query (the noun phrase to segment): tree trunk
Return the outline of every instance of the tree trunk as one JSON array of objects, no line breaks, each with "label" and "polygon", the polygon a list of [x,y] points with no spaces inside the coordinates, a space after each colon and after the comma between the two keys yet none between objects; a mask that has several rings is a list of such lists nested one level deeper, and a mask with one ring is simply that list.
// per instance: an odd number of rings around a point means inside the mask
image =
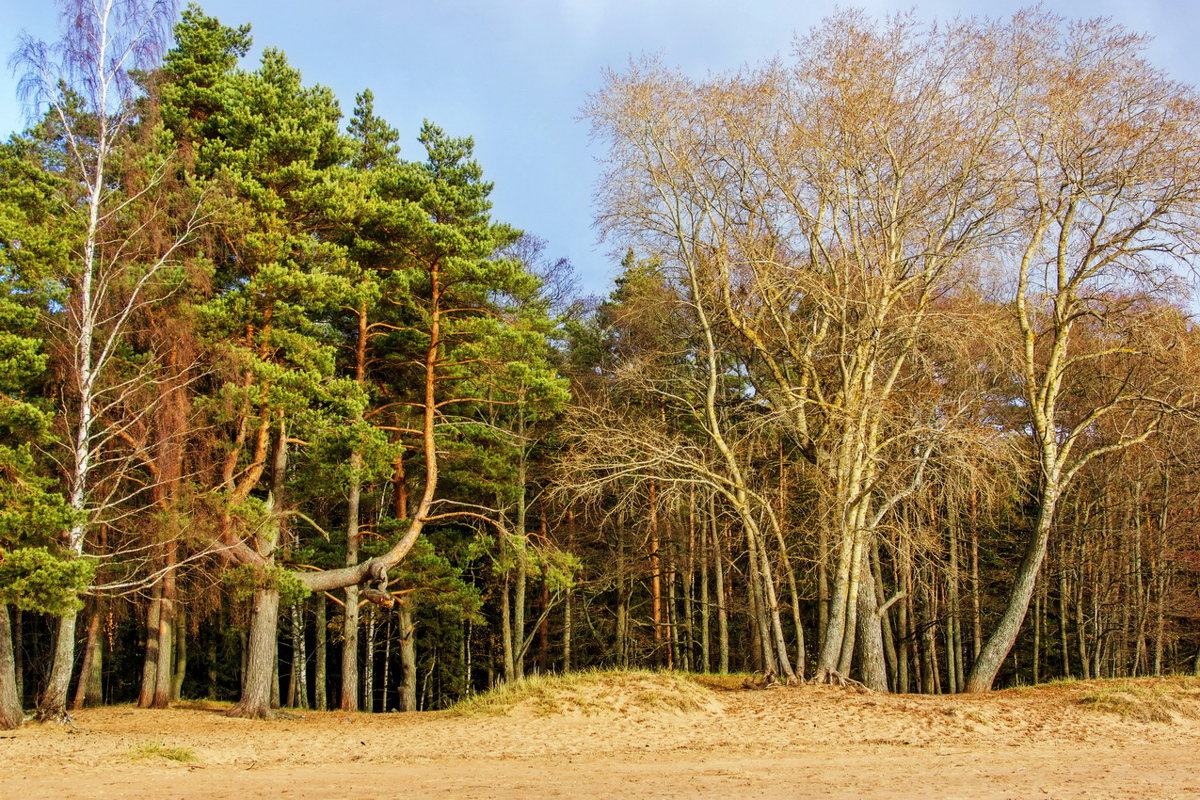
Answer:
[{"label": "tree trunk", "polygon": [[1039,572],[1047,552],[1050,530],[1057,502],[1057,496],[1044,490],[1035,529],[1029,539],[1024,556],[1018,570],[1006,609],[992,634],[988,638],[973,666],[966,683],[966,692],[981,692],[990,690],[1003,661],[1015,643],[1031,601]]},{"label": "tree trunk", "polygon": [[718,664],[720,673],[726,675],[729,671],[729,658],[730,654],[728,620],[728,608],[725,581],[724,580],[723,549],[715,515],[712,521],[714,576],[717,601],[718,635]]},{"label": "tree trunk", "polygon": [[857,623],[859,629],[856,638],[863,682],[869,689],[880,692],[888,692],[888,681],[884,653],[880,617],[876,600],[875,579],[868,563],[864,564],[863,575],[859,585]]},{"label": "tree trunk", "polygon": [[187,633],[185,621],[185,612],[182,606],[177,605],[175,611],[175,659],[171,690],[171,699],[176,702],[181,698],[182,688],[185,677],[188,657],[187,642]]},{"label": "tree trunk", "polygon": [[362,710],[372,714],[375,710],[374,699],[375,652],[376,644],[376,614],[373,606],[368,606],[364,646]]},{"label": "tree trunk", "polygon": [[175,563],[177,558],[177,542],[173,539],[167,543],[167,563],[162,583],[157,635],[158,643],[157,647],[154,688],[150,706],[154,708],[167,708],[171,697],[171,685],[174,675],[173,650],[174,634],[173,630],[176,593]]},{"label": "tree trunk", "polygon": [[651,572],[651,611],[654,646],[654,657],[657,661],[660,657],[659,653],[663,639],[662,590],[662,575],[657,505],[657,491],[655,482],[651,480],[648,484],[649,561]]},{"label": "tree trunk", "polygon": [[[358,666],[359,592],[357,584],[345,587],[343,642],[341,666],[341,682],[340,711],[358,711],[358,678],[359,670]],[[347,512],[347,534],[346,565],[352,566],[358,563],[360,542],[359,521],[361,490],[361,479],[359,474],[362,458],[361,453],[356,450],[351,453],[350,464],[352,473]]]},{"label": "tree trunk", "polygon": [[0,603],[0,729],[11,729],[19,727],[25,721],[22,706],[22,699],[19,693],[16,672],[17,665],[14,657],[13,638],[8,606]]},{"label": "tree trunk", "polygon": [[571,672],[572,666],[573,606],[573,588],[567,588],[565,595],[563,615],[562,658],[562,672]]},{"label": "tree trunk", "polygon": [[81,709],[86,705],[98,705],[101,700],[99,696],[101,657],[100,653],[101,643],[99,634],[102,614],[99,604],[93,601],[91,612],[88,618],[87,640],[85,645],[84,658],[72,705],[72,711]]},{"label": "tree trunk", "polygon": [[1060,645],[1062,656],[1062,677],[1066,679],[1071,678],[1069,639],[1067,624],[1068,624],[1068,589],[1065,565],[1060,565],[1059,582],[1059,621]]},{"label": "tree trunk", "polygon": [[68,692],[74,664],[77,612],[72,612],[59,618],[51,672],[38,705],[38,717],[43,720],[62,719],[66,717]]},{"label": "tree trunk", "polygon": [[709,538],[709,522],[705,521],[699,528],[700,595],[699,602],[700,606],[701,628],[700,644],[701,650],[701,671],[708,674],[711,670],[711,631],[710,608],[711,596],[709,582],[709,560],[708,555],[712,549],[708,544]]},{"label": "tree trunk", "polygon": [[514,660],[515,652],[512,620],[511,615],[511,597],[509,581],[506,576],[502,586],[501,599],[501,633],[503,657],[503,673],[505,682],[512,682],[516,680]]},{"label": "tree trunk", "polygon": [[12,609],[12,634],[13,654],[16,688],[16,695],[23,704],[24,696],[24,657],[23,634],[23,612],[19,609]]},{"label": "tree trunk", "polygon": [[327,690],[327,616],[326,599],[323,592],[319,592],[314,595],[315,637],[314,692],[314,701],[316,710],[323,711],[328,709]]},{"label": "tree trunk", "polygon": [[159,631],[159,618],[161,611],[161,601],[162,585],[161,580],[154,585],[151,598],[146,610],[146,625],[143,666],[141,684],[137,706],[144,708],[150,707],[153,700],[158,663]]},{"label": "tree trunk", "polygon": [[291,686],[289,690],[292,706],[303,709],[310,709],[307,674],[307,658],[303,606],[298,603],[290,607],[292,655]]},{"label": "tree trunk", "polygon": [[415,628],[412,609],[404,605],[398,607],[400,656],[399,711],[417,711],[417,668],[415,646]]},{"label": "tree trunk", "polygon": [[228,712],[229,716],[251,718],[268,719],[274,717],[272,709],[272,683],[276,673],[276,636],[279,601],[278,589],[257,589],[254,594],[242,696],[239,702]]},{"label": "tree trunk", "polygon": [[516,514],[514,535],[516,548],[516,571],[513,592],[512,618],[513,654],[513,671],[510,675],[510,680],[521,680],[524,676],[526,595],[528,574],[527,507],[526,485],[527,477],[525,434],[525,423],[522,404],[517,405],[517,429],[518,439],[522,444],[518,451],[516,482]]}]

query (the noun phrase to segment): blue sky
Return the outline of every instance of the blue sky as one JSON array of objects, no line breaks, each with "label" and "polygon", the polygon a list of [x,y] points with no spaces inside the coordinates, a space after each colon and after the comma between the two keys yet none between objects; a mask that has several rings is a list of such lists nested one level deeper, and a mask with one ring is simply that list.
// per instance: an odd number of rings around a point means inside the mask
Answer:
[{"label": "blue sky", "polygon": [[[588,95],[600,88],[604,68],[620,69],[633,57],[652,53],[698,77],[789,52],[794,34],[805,31],[840,6],[830,0],[286,0],[207,0],[202,7],[228,25],[251,23],[256,47],[245,65],[253,67],[263,46],[281,47],[308,82],[331,86],[348,114],[357,92],[369,87],[376,95],[376,110],[402,132],[406,156],[421,157],[415,135],[426,117],[455,135],[473,135],[486,176],[496,183],[494,216],[548,240],[547,256],[569,258],[579,271],[585,292],[606,293],[615,265],[606,245],[595,242],[592,200],[601,148],[589,141],[588,125],[577,118]],[[1043,7],[1069,17],[1108,16],[1134,30],[1153,35],[1150,58],[1179,80],[1200,85],[1200,0],[1093,0],[1084,3],[1059,0]],[[924,19],[985,14],[1002,17],[1030,4],[1013,0],[942,0],[916,4],[902,0],[872,0],[839,7],[862,7],[876,15],[913,9]],[[56,38],[57,13],[53,0],[0,0],[0,46],[7,56],[22,28],[38,38]],[[11,74],[0,69],[0,135],[25,127]]]}]

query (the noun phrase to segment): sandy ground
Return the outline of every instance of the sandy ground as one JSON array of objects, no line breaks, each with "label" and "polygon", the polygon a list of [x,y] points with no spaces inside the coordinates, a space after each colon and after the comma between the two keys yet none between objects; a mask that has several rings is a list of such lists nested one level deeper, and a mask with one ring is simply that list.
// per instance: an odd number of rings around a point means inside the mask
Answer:
[{"label": "sandy ground", "polygon": [[[640,710],[634,702],[618,712],[540,714],[519,707],[506,715],[464,717],[443,712],[408,714],[306,713],[303,718],[269,722],[232,719],[201,703],[158,712],[116,706],[79,712],[75,729],[33,724],[0,734],[0,798],[251,798],[258,797],[346,799],[435,797],[458,798],[939,798],[1200,798],[1200,723],[1186,707],[1159,722],[1094,709],[1085,699],[1110,690],[1098,683],[1057,685],[974,696],[935,697],[871,695],[827,687],[774,688],[756,691],[714,691],[705,711]],[[146,745],[187,748],[197,760],[188,764],[145,753]],[[1199,683],[1185,690],[1200,713]]]}]

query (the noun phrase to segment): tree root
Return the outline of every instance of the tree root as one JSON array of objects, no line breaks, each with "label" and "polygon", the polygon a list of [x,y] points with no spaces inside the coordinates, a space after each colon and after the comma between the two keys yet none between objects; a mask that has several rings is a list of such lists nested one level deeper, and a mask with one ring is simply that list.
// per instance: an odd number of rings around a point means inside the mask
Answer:
[{"label": "tree root", "polygon": [[74,731],[80,730],[75,724],[74,718],[72,714],[65,710],[57,711],[45,711],[39,710],[31,717],[39,723],[56,723],[64,726]]},{"label": "tree root", "polygon": [[305,719],[304,715],[279,709],[269,708],[265,709],[259,708],[248,709],[243,707],[239,703],[224,713],[224,716],[235,718],[264,720],[268,721]]},{"label": "tree root", "polygon": [[850,678],[835,670],[818,671],[818,672],[809,683],[813,685],[828,685],[851,690],[861,694],[875,694],[874,690],[859,681]]},{"label": "tree root", "polygon": [[742,685],[744,689],[760,690],[778,687],[781,685],[773,671],[768,671],[760,677],[756,676],[752,678],[745,678]]}]

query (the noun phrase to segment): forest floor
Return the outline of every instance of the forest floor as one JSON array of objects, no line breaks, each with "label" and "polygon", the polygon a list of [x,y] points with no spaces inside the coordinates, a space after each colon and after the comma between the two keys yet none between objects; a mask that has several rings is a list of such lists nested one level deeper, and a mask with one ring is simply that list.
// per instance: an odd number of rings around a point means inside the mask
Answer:
[{"label": "forest floor", "polygon": [[705,686],[669,675],[600,673],[567,685],[547,681],[530,691],[476,702],[458,710],[404,714],[303,713],[303,717],[266,722],[228,718],[219,704],[195,702],[156,712],[124,706],[79,711],[74,727],[32,724],[0,734],[0,799],[53,798],[349,798],[695,798],[1138,798],[1144,800],[1200,797],[1200,679],[1068,682],[968,696],[879,695],[821,686],[744,689],[734,680],[699,679]]}]

